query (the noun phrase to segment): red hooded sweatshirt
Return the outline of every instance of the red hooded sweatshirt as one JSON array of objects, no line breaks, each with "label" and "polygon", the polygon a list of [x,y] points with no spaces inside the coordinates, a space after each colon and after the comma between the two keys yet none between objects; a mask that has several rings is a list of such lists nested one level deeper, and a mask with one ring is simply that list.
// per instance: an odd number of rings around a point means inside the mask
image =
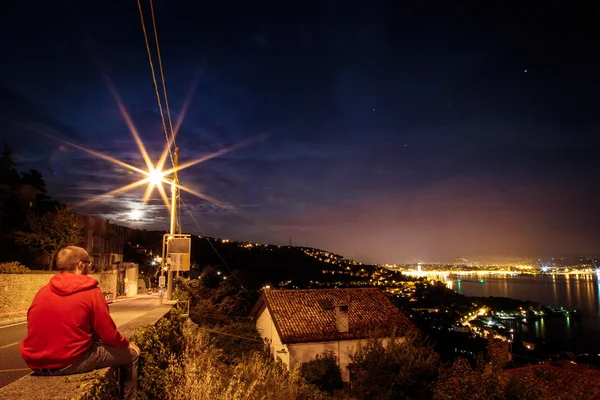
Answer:
[{"label": "red hooded sweatshirt", "polygon": [[34,298],[27,315],[28,331],[20,346],[21,356],[31,369],[51,369],[62,368],[77,362],[93,343],[92,333],[96,334],[99,339],[108,346],[122,348],[127,347],[129,343],[117,330],[116,326],[109,313],[108,305],[98,285],[98,281],[92,277],[67,273],[61,273],[52,277],[47,285],[41,288]]}]

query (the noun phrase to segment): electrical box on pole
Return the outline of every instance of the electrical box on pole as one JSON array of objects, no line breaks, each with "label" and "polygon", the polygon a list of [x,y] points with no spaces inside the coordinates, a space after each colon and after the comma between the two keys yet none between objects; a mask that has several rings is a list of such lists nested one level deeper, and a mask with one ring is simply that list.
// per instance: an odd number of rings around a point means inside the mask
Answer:
[{"label": "electrical box on pole", "polygon": [[190,271],[191,234],[175,234],[173,235],[169,235],[170,239],[167,240],[167,256],[171,258],[171,267],[173,271]]}]

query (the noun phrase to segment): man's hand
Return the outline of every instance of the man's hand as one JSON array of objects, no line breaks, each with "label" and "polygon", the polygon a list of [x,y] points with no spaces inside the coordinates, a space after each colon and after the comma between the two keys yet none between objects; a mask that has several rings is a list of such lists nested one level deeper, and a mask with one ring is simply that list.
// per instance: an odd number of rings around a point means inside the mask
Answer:
[{"label": "man's hand", "polygon": [[134,350],[139,357],[141,353],[141,352],[138,346],[132,342],[129,342],[129,344],[128,348]]}]

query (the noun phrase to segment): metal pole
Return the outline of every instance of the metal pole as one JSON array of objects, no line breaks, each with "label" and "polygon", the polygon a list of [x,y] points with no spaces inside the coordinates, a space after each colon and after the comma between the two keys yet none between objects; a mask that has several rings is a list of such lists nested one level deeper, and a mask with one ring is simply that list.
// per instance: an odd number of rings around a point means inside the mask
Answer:
[{"label": "metal pole", "polygon": [[[162,254],[161,263],[160,267],[161,271],[160,277],[164,277],[166,261],[165,252],[166,239],[166,235],[163,235],[161,246],[162,248]],[[163,304],[164,290],[164,283],[162,283],[159,287],[159,303],[162,307]]]},{"label": "metal pole", "polygon": [[[179,182],[178,181],[178,175],[177,171],[178,165],[178,155],[179,151],[178,147],[175,147],[174,158],[173,160],[174,168],[173,180],[171,186],[171,213],[170,234],[172,238],[176,234],[177,210],[177,196],[178,190],[177,186]],[[167,284],[167,301],[172,300],[173,284],[173,274],[172,265],[168,269]]]}]

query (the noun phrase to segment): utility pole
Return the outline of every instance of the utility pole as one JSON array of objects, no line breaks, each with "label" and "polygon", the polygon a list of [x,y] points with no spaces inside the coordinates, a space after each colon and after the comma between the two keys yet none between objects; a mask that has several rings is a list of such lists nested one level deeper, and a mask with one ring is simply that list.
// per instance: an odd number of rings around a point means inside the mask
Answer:
[{"label": "utility pole", "polygon": [[[178,184],[179,186],[177,167],[178,169],[178,160],[179,148],[175,147],[173,163],[174,172],[171,187],[171,211],[170,234],[169,238],[173,238],[176,233],[177,227],[177,212]],[[172,300],[173,290],[173,280],[172,261],[171,265],[168,270],[167,283],[167,301]]]}]

